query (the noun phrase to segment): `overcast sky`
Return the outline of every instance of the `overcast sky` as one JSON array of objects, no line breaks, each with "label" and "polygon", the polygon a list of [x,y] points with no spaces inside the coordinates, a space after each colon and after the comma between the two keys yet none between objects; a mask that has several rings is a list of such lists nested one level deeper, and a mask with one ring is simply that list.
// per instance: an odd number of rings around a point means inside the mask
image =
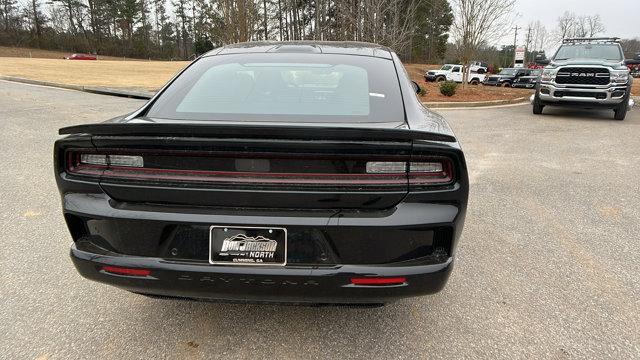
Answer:
[{"label": "overcast sky", "polygon": [[[606,29],[604,36],[612,36],[624,38],[633,38],[640,37],[640,0],[516,0],[516,11],[519,15],[516,23],[525,29],[519,30],[518,39],[518,44],[524,44],[526,36],[526,27],[530,22],[541,21],[550,33],[556,26],[558,17],[566,11],[570,11],[580,15],[592,15],[599,14]],[[510,36],[506,36],[499,45],[513,44],[513,31]]]}]

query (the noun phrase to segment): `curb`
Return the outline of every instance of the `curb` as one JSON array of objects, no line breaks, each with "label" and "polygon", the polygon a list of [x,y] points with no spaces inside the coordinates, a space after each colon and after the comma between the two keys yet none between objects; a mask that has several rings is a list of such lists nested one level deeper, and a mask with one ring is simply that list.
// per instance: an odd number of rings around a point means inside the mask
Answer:
[{"label": "curb", "polygon": [[521,104],[528,103],[528,97],[521,97],[521,98],[502,100],[483,101],[475,102],[423,102],[423,104],[429,108],[463,108],[467,107],[471,108],[476,107],[486,107],[500,105]]},{"label": "curb", "polygon": [[98,94],[141,99],[149,99],[155,95],[155,93],[146,91],[121,89],[102,87],[86,86],[71,84],[67,84],[44,81],[30,79],[10,76],[0,76],[0,80],[36,85],[61,88]]}]

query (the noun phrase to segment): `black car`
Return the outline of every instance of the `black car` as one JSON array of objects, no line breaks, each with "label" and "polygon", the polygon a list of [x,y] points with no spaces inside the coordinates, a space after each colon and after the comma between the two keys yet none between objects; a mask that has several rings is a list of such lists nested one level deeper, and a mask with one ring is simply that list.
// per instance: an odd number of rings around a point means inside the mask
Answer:
[{"label": "black car", "polygon": [[539,80],[542,73],[542,69],[530,69],[528,75],[519,77],[511,85],[512,87],[517,88],[526,88],[533,89],[536,85]]},{"label": "black car", "polygon": [[490,75],[486,77],[483,83],[485,85],[492,86],[496,86],[511,87],[514,82],[519,78],[523,76],[528,76],[531,70],[523,68],[506,68],[501,70],[498,74]]},{"label": "black car", "polygon": [[434,293],[444,287],[452,270],[457,242],[464,223],[468,193],[467,171],[462,149],[444,119],[423,107],[415,93],[418,86],[410,81],[396,54],[384,47],[367,43],[297,42],[257,42],[225,46],[198,58],[136,112],[104,122],[67,127],[59,131],[66,136],[55,143],[55,170],[66,223],[73,239],[71,257],[79,273],[86,278],[142,294],[185,298],[269,302],[320,303],[383,303],[399,298]]}]

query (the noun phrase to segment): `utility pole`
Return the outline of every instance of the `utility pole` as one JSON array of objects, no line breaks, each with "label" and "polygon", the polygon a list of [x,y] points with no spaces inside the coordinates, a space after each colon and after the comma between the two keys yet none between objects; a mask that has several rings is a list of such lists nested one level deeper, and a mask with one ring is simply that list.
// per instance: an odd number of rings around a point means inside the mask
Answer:
[{"label": "utility pole", "polygon": [[526,66],[527,62],[527,52],[530,52],[529,47],[530,47],[531,37],[531,33],[533,29],[532,29],[531,25],[529,25],[527,30],[527,34],[525,48],[525,57],[524,62]]},{"label": "utility pole", "polygon": [[517,38],[518,30],[522,28],[516,25],[513,29],[515,30],[514,39],[513,49],[514,53],[514,61],[513,63],[515,67],[515,58],[517,42]]}]

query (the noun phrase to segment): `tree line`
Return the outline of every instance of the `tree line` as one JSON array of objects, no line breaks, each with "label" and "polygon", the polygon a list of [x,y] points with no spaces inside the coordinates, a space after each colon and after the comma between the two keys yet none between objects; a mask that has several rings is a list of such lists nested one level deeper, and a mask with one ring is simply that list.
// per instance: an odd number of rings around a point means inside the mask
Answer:
[{"label": "tree line", "polygon": [[263,40],[307,40],[366,41],[389,46],[408,61],[436,62],[443,58],[448,43],[448,32],[453,20],[452,10],[447,0],[20,0],[0,0],[0,45],[20,46],[117,56],[159,59],[189,59],[218,46],[237,42]]}]

